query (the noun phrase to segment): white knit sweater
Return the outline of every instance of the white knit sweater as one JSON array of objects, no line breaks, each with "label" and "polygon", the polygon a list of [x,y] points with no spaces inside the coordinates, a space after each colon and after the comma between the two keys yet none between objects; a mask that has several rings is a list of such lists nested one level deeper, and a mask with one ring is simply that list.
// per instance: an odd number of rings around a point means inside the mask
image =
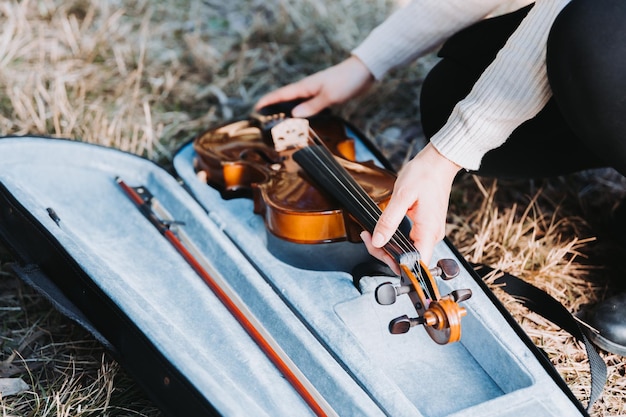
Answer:
[{"label": "white knit sweater", "polygon": [[[493,63],[487,68],[466,98],[457,104],[444,127],[430,139],[433,145],[445,156],[466,169],[477,169],[485,153],[503,144],[517,126],[536,115],[550,98],[551,92],[547,79],[545,63],[546,42],[549,31],[556,16],[570,0],[537,0],[535,5],[497,56]],[[507,2],[502,0],[414,0],[394,13],[371,33],[353,52],[370,70],[376,79],[380,79],[389,70],[426,54],[454,33],[486,17]]]}]

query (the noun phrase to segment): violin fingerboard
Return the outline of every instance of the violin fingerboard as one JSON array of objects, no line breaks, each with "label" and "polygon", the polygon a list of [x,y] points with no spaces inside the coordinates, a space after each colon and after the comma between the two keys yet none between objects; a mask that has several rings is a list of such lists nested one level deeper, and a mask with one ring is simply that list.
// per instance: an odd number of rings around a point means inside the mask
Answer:
[{"label": "violin fingerboard", "polygon": [[333,155],[325,148],[319,145],[312,145],[301,149],[293,154],[293,158],[319,187],[330,194],[334,198],[350,213],[365,230],[372,232],[381,213],[380,208],[346,170],[338,163]]}]

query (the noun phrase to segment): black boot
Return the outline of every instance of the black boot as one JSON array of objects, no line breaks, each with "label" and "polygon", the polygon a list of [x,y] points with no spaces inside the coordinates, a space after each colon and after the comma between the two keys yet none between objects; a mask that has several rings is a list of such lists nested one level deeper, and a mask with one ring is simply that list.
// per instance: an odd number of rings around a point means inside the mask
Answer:
[{"label": "black boot", "polygon": [[589,325],[599,332],[589,331],[588,335],[591,341],[603,350],[623,356],[626,356],[626,291],[599,303],[587,313],[586,320]]}]

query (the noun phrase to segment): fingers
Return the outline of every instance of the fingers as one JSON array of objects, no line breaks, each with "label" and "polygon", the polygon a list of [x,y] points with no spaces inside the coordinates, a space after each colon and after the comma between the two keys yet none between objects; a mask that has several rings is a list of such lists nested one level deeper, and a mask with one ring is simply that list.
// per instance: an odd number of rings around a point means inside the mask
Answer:
[{"label": "fingers", "polygon": [[406,164],[400,172],[396,180],[391,198],[387,206],[383,211],[374,229],[371,241],[371,253],[383,247],[391,238],[406,214],[412,222],[410,238],[419,252],[424,263],[428,265],[431,259],[436,244],[444,238],[447,211],[451,187],[455,176],[460,167],[440,154],[430,143],[413,159]]},{"label": "fingers", "polygon": [[299,81],[280,88],[263,96],[254,107],[257,109],[282,102],[303,99],[306,100],[292,109],[292,116],[297,117],[308,117],[318,113],[329,106],[343,102],[354,97],[368,89],[375,81],[368,68],[357,58],[352,56],[338,64],[306,77]]},{"label": "fingers", "polygon": [[[255,109],[259,109],[274,104],[291,101],[299,99],[316,98],[317,91],[311,89],[307,84],[306,79],[284,86],[265,95],[255,104]],[[317,113],[322,110],[325,106],[317,100],[314,100],[313,106],[306,101],[300,104],[292,109],[292,115],[295,117],[307,117]]]},{"label": "fingers", "polygon": [[308,99],[294,107],[291,111],[292,116],[303,118],[315,115],[323,110],[330,104],[330,100],[325,96],[314,90],[310,90],[304,82],[298,82],[278,89],[262,97],[255,105],[255,109],[259,109],[270,105],[300,99]]},{"label": "fingers", "polygon": [[382,248],[374,247],[371,242],[371,236],[369,232],[363,231],[360,236],[364,243],[367,249],[370,254],[383,262],[393,270],[396,274],[400,275],[400,270],[398,265],[394,259],[386,252]]},{"label": "fingers", "polygon": [[320,112],[326,108],[330,101],[320,95],[317,95],[310,99],[299,104],[293,108],[291,112],[293,117],[298,117],[303,118],[311,116],[316,114]]},{"label": "fingers", "polygon": [[414,203],[412,199],[402,197],[399,192],[394,191],[390,200],[387,206],[381,215],[372,234],[372,245],[377,248],[382,248],[391,238],[397,229],[410,207]]},{"label": "fingers", "polygon": [[422,261],[425,265],[429,265],[432,258],[435,245],[444,238],[445,231],[445,227],[441,228],[434,228],[431,226],[437,226],[440,224],[434,224],[427,227],[414,227],[411,232],[411,239],[419,253]]},{"label": "fingers", "polygon": [[371,244],[372,250],[368,249],[372,255],[382,260],[380,256],[373,252],[379,250],[384,252],[382,247],[387,244],[397,230],[401,222],[407,213],[415,214],[410,235],[410,239],[419,253],[423,262],[428,265],[431,259],[434,247],[443,237],[445,228],[441,228],[439,222],[421,222],[421,218],[433,219],[429,213],[422,213],[427,210],[424,210],[420,213],[419,207],[412,207],[419,205],[419,201],[414,203],[412,199],[404,199],[397,194],[397,198],[392,197],[388,205],[383,212],[374,230]]}]

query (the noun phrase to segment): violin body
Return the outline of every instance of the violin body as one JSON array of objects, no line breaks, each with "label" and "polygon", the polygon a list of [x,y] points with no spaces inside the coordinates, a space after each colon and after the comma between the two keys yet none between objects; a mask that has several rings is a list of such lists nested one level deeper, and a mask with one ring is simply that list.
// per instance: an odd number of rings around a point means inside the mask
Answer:
[{"label": "violin body", "polygon": [[[272,140],[271,134],[261,121],[252,118],[228,124],[205,132],[194,139],[194,149],[198,155],[195,168],[205,179],[208,184],[220,191],[225,198],[248,197],[253,199],[255,213],[262,215],[268,230],[279,237],[292,242],[312,244],[346,240],[354,242],[360,242],[359,234],[362,229],[334,198],[314,185],[292,159],[293,148],[277,150]],[[350,172],[375,202],[383,209],[390,197],[395,177],[393,173],[377,166],[372,162],[356,163],[354,140],[347,135],[345,125],[340,119],[330,116],[319,116],[309,120],[312,128],[343,167]]]}]

